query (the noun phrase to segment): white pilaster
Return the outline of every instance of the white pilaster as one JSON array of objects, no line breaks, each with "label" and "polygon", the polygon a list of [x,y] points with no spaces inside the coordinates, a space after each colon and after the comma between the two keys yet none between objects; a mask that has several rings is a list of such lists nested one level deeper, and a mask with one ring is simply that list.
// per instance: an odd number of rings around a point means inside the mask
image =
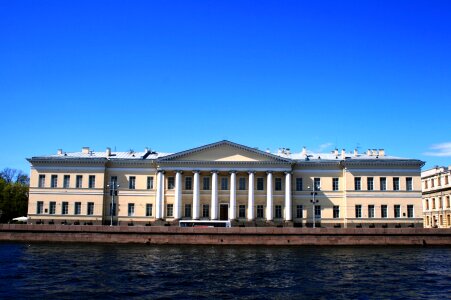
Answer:
[{"label": "white pilaster", "polygon": [[234,220],[236,217],[236,174],[233,170],[230,174],[230,201],[229,214],[229,218],[230,220]]},{"label": "white pilaster", "polygon": [[285,221],[291,221],[292,219],[292,207],[291,188],[291,174],[290,172],[286,172],[285,179]]},{"label": "white pilaster", "polygon": [[193,192],[193,219],[199,219],[200,213],[200,194],[199,175],[199,171],[194,171],[194,178],[193,183],[194,187]]},{"label": "white pilaster", "polygon": [[182,200],[182,178],[181,171],[177,171],[176,174],[175,179],[175,183],[174,212],[174,217],[175,219],[179,219],[181,218],[181,214],[182,208],[181,210]]},{"label": "white pilaster", "polygon": [[215,171],[213,171],[212,174],[212,187],[211,206],[211,219],[213,220],[217,220],[218,218],[218,173]]},{"label": "white pilaster", "polygon": [[155,211],[155,215],[156,219],[161,219],[162,217],[162,210],[161,212],[162,204],[162,194],[163,196],[162,190],[164,189],[164,185],[163,180],[164,182],[162,171],[158,171],[157,176],[157,191],[156,196]]},{"label": "white pilaster", "polygon": [[266,219],[269,221],[273,220],[273,181],[272,172],[267,172],[267,196],[266,215]]},{"label": "white pilaster", "polygon": [[247,219],[249,220],[253,220],[254,218],[254,172],[249,172],[249,178],[248,197],[248,214]]}]

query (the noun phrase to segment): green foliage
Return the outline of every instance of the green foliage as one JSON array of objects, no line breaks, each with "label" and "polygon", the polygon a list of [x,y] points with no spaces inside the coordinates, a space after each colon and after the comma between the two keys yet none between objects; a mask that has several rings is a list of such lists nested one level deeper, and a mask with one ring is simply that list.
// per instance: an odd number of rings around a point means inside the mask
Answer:
[{"label": "green foliage", "polygon": [[6,168],[0,174],[0,223],[7,223],[13,218],[27,215],[28,200],[29,182],[28,176],[22,172],[17,170]]}]

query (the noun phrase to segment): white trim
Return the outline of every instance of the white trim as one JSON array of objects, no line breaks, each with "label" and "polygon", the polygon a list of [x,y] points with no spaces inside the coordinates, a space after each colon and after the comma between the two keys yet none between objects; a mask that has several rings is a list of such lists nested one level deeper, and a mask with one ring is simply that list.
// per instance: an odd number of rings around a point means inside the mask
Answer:
[{"label": "white trim", "polygon": [[106,168],[106,171],[111,172],[125,172],[138,173],[142,173],[157,172],[157,169],[155,168],[124,168],[114,167],[112,168]]},{"label": "white trim", "polygon": [[185,171],[206,171],[210,172],[214,170],[215,171],[232,172],[230,171],[243,172],[255,171],[264,172],[268,171],[277,172],[290,172],[292,168],[282,168],[260,167],[242,167],[238,168],[234,167],[214,167],[214,166],[206,168],[207,167],[198,168],[200,167],[169,167],[163,166],[165,167],[160,167],[159,170],[164,171],[178,171],[176,170]]},{"label": "white trim", "polygon": [[305,169],[299,170],[293,169],[292,173],[334,173],[334,172],[340,175],[342,174],[342,169],[343,168],[339,167],[336,169],[329,169],[323,170],[309,169]]},{"label": "white trim", "polygon": [[43,192],[39,191],[31,191],[30,189],[29,195],[34,194],[57,195],[75,195],[79,196],[88,195],[104,195],[103,189],[102,188],[102,192],[82,192],[84,193],[76,192],[51,192],[47,191]]},{"label": "white trim", "polygon": [[[104,167],[75,167],[65,166],[52,167],[46,166],[45,167],[37,166],[39,167],[31,166],[31,169],[40,171],[43,170],[43,171],[50,170],[62,170],[81,171],[104,171],[108,168]],[[82,172],[85,173],[87,172]]]}]

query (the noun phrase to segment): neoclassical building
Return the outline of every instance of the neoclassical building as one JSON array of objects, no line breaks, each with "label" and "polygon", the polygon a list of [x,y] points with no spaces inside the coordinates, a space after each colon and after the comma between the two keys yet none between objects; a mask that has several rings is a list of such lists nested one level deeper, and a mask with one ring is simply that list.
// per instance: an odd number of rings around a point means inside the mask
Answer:
[{"label": "neoclassical building", "polygon": [[451,206],[450,202],[451,190],[451,185],[450,181],[451,177],[451,167],[440,167],[436,167],[422,172],[423,197],[424,227],[431,228],[451,228]]},{"label": "neoclassical building", "polygon": [[337,227],[402,227],[423,226],[420,171],[424,163],[420,160],[399,158],[386,155],[384,150],[369,150],[363,153],[334,150],[330,153],[314,154],[304,149],[296,154],[285,148],[275,154],[227,141],[221,141],[173,154],[157,152],[147,149],[143,152],[113,152],[108,148],[103,152],[92,151],[86,147],[80,152],[65,152],[59,149],[56,155],[40,156],[29,158],[31,165],[28,217],[31,223],[62,224],[176,225],[178,220],[231,220],[234,226],[308,226]]}]

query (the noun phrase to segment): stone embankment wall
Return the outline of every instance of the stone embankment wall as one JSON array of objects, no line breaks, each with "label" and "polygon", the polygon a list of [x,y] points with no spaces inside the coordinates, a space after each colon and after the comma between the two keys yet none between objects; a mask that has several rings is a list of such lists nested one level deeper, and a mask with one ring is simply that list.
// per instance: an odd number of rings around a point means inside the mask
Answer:
[{"label": "stone embankment wall", "polygon": [[4,224],[0,227],[0,241],[43,242],[80,242],[113,243],[171,244],[246,245],[451,245],[451,229],[395,228],[285,228],[234,227],[230,228],[188,228],[157,226],[112,226],[54,225],[32,225]]}]

